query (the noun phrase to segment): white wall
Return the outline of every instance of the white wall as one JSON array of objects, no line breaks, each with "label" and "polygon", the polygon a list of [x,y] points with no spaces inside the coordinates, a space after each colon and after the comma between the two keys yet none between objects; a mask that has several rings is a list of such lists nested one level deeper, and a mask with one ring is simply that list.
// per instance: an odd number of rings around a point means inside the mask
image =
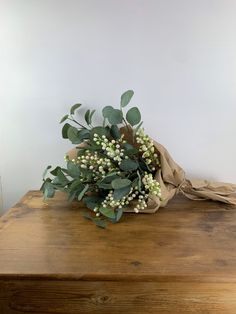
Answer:
[{"label": "white wall", "polygon": [[236,182],[235,156],[236,114],[236,0],[60,0],[0,0],[0,174],[2,178],[4,205],[5,209],[11,205],[29,189],[38,189],[41,183],[41,172],[47,164],[62,164],[64,154],[71,145],[60,137],[60,127],[58,121],[67,111],[70,105],[78,101],[99,108],[103,105],[116,105],[123,90],[132,88],[135,92],[133,103],[140,106],[145,124],[146,131],[156,139],[166,145],[174,157],[186,170],[191,177],[204,178]]}]

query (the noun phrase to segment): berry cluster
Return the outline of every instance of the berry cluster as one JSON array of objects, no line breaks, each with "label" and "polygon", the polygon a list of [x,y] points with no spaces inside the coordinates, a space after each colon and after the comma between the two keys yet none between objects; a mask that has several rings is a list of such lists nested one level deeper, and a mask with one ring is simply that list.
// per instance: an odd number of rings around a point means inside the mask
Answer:
[{"label": "berry cluster", "polygon": [[136,134],[136,140],[139,145],[139,150],[142,154],[142,156],[144,159],[146,163],[146,164],[151,166],[151,170],[154,171],[160,166],[160,162],[158,156],[158,155],[155,151],[155,149],[153,141],[149,136],[145,134],[143,129],[139,129]]},{"label": "berry cluster", "polygon": [[145,173],[144,178],[143,176],[142,181],[144,185],[146,191],[150,194],[157,195],[159,197],[161,197],[161,190],[159,182],[158,182],[154,179],[152,174],[150,173]]},{"label": "berry cluster", "polygon": [[[86,150],[84,154],[77,157],[77,159],[72,161],[80,166],[81,169],[90,170],[90,174],[91,173],[94,180],[97,180],[105,177],[106,174],[116,169],[117,169],[110,159],[105,157],[101,157],[96,151],[92,153],[88,150]],[[83,171],[82,174],[83,176]]]},{"label": "berry cluster", "polygon": [[94,134],[94,139],[93,137],[94,142],[102,148],[105,152],[108,157],[117,162],[120,163],[122,159],[123,156],[124,158],[124,150],[125,149],[121,148],[122,144],[126,142],[126,141],[123,140],[123,137],[122,137],[118,140],[114,140],[109,141],[105,135],[102,135],[101,138],[98,134]]}]

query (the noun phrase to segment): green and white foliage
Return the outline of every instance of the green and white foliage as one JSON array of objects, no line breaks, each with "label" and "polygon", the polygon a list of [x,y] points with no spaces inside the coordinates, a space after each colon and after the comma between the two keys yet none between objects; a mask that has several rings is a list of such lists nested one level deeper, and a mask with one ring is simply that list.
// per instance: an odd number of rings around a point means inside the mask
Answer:
[{"label": "green and white foliage", "polygon": [[55,167],[52,171],[51,166],[47,167],[43,175],[43,184],[41,188],[45,198],[49,198],[54,197],[56,191],[62,191],[67,193],[69,201],[83,201],[88,208],[91,209],[91,214],[86,213],[85,217],[95,222],[97,226],[104,228],[106,225],[105,221],[118,222],[121,218],[123,213],[126,208],[133,209],[136,214],[143,211],[148,205],[148,198],[155,197],[161,198],[161,192],[159,183],[154,179],[156,172],[160,167],[159,157],[152,140],[144,132],[142,128],[141,114],[137,107],[126,108],[129,104],[134,94],[133,90],[129,90],[122,94],[119,107],[118,109],[111,106],[105,106],[102,110],[103,121],[102,125],[94,126],[93,118],[96,111],[88,109],[83,116],[80,112],[82,104],[76,104],[72,106],[68,114],[61,119],[60,123],[64,123],[62,130],[62,138],[71,140],[71,143],[77,145],[77,156],[72,160],[65,156],[66,167]]}]

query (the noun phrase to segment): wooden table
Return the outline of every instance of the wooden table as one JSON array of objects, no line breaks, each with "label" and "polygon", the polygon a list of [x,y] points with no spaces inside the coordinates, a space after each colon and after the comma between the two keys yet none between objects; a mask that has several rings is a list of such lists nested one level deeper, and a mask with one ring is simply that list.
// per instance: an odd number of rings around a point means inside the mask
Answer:
[{"label": "wooden table", "polygon": [[41,192],[31,191],[1,218],[0,223],[0,314],[36,313],[41,314],[97,313],[102,314],[129,313],[133,314],[154,313],[231,313],[236,314],[236,208],[219,203],[190,201],[178,196],[165,208],[160,209],[156,214],[126,214],[121,223],[109,225],[105,231],[82,217],[81,205],[74,203],[69,205],[62,194],[58,194],[56,198],[45,204],[42,200]]}]

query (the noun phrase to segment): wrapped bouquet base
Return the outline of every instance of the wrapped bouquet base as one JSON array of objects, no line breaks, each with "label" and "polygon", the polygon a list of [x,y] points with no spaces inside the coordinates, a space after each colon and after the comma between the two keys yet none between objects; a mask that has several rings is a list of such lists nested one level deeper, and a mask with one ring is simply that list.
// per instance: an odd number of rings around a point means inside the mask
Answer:
[{"label": "wrapped bouquet base", "polygon": [[[155,147],[159,154],[161,168],[155,173],[155,178],[160,184],[162,197],[160,198],[153,195],[148,199],[148,206],[140,212],[143,213],[155,213],[160,207],[164,207],[173,197],[179,193],[181,193],[190,199],[199,201],[208,200],[218,201],[232,205],[236,205],[236,184],[226,183],[204,180],[186,179],[184,170],[174,161],[165,147],[154,140]],[[70,159],[75,159],[77,156],[77,151],[75,147],[74,149],[67,153]],[[133,212],[133,205],[123,210],[126,212]],[[123,133],[128,137],[127,133],[123,127]]]},{"label": "wrapped bouquet base", "polygon": [[170,199],[174,197],[176,194],[181,193],[191,200],[209,200],[220,201],[229,204],[236,205],[236,185],[228,183],[213,182],[205,180],[194,180],[186,179],[184,170],[174,161],[165,147],[155,141],[154,144],[159,153],[160,159],[161,168],[156,172],[155,179],[160,183],[162,194],[162,200],[155,197],[151,200],[149,200],[148,208],[148,212],[155,212],[158,208],[166,205]]}]

